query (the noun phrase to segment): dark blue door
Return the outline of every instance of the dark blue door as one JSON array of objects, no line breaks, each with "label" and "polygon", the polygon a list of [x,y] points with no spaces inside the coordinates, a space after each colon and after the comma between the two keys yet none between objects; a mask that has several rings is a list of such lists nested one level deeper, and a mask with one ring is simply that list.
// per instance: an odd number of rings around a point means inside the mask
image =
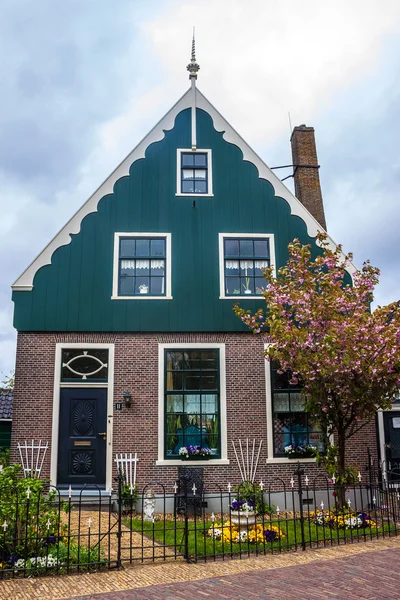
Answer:
[{"label": "dark blue door", "polygon": [[107,389],[62,388],[60,392],[60,410],[58,460],[58,487],[82,487],[86,484],[95,484],[101,488],[105,488],[106,469]]}]

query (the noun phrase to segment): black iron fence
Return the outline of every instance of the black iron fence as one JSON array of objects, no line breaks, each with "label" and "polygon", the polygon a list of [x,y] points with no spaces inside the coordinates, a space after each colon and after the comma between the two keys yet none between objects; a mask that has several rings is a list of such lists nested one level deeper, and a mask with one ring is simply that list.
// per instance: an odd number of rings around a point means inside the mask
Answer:
[{"label": "black iron fence", "polygon": [[400,473],[379,469],[370,464],[365,476],[360,476],[352,486],[338,486],[337,481],[319,477],[312,480],[304,465],[297,463],[288,482],[277,478],[272,482],[243,483],[208,489],[203,484],[200,469],[187,469],[178,482],[173,482],[169,488],[157,482],[151,482],[139,490],[128,487],[120,476],[117,480],[115,494],[105,498],[97,488],[87,486],[76,495],[63,497],[59,491],[50,489],[46,493],[34,488],[0,490],[1,498],[7,498],[0,504],[0,576],[5,577],[24,577],[33,575],[70,573],[76,571],[120,568],[127,564],[173,560],[196,562],[315,548],[365,541],[381,537],[397,535],[400,529]]}]

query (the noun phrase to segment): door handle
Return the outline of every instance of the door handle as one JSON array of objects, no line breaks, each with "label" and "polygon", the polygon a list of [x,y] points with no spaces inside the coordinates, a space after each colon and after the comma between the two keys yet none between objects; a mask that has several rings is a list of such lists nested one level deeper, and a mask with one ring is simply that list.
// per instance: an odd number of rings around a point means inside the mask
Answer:
[{"label": "door handle", "polygon": [[103,440],[106,440],[107,436],[107,432],[99,432],[98,435],[103,436]]}]

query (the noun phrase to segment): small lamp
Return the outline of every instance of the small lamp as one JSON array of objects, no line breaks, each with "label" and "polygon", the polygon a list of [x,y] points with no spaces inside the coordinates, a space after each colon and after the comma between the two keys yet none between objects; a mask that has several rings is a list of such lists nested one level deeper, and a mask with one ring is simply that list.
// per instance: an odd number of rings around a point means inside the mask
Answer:
[{"label": "small lamp", "polygon": [[132,399],[132,397],[130,393],[129,392],[125,392],[123,395],[124,401],[125,401],[125,405],[127,408],[131,407]]}]

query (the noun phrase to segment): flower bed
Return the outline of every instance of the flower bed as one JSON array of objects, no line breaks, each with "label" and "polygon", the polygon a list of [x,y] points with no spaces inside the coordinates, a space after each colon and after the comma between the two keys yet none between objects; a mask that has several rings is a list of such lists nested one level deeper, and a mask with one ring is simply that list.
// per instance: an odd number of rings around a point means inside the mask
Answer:
[{"label": "flower bed", "polygon": [[234,524],[228,520],[226,522],[214,525],[207,530],[207,535],[213,539],[224,542],[243,543],[254,543],[273,542],[284,539],[285,536],[279,527],[270,524],[266,524],[259,523],[252,527],[249,527],[247,531],[239,528]]},{"label": "flower bed", "polygon": [[371,516],[364,512],[343,511],[342,513],[333,511],[329,511],[317,510],[317,511],[310,513],[311,518],[316,525],[333,528],[346,529],[368,528],[375,529],[377,526],[375,521],[371,517]]}]

